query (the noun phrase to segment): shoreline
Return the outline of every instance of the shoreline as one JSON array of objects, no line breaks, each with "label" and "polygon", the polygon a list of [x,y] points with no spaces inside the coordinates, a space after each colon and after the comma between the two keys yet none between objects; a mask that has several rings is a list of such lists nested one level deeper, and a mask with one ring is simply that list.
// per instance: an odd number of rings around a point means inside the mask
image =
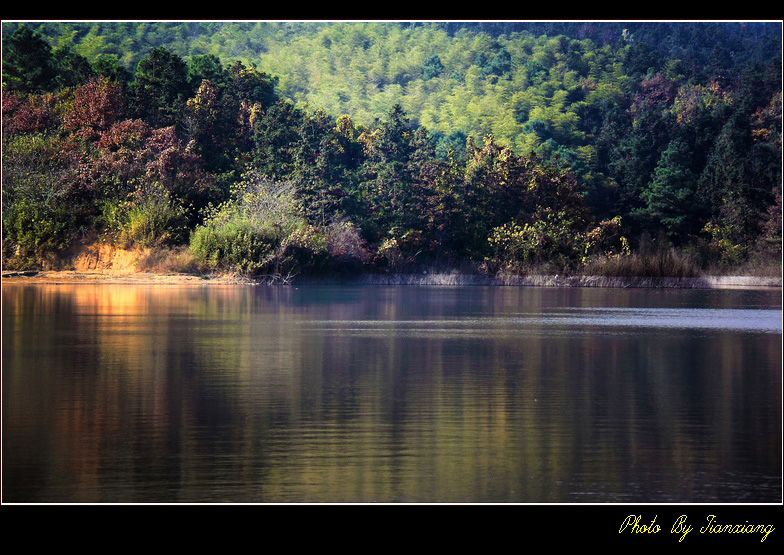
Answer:
[{"label": "shoreline", "polygon": [[128,284],[151,285],[363,285],[393,286],[398,285],[429,286],[489,286],[643,288],[735,289],[782,289],[782,276],[707,276],[687,278],[621,277],[604,276],[512,275],[487,276],[468,274],[446,273],[400,274],[362,274],[345,277],[299,277],[286,282],[263,279],[254,279],[231,275],[198,275],[179,273],[80,271],[66,271],[44,270],[31,275],[25,275],[20,272],[3,272],[1,285],[22,284]]}]

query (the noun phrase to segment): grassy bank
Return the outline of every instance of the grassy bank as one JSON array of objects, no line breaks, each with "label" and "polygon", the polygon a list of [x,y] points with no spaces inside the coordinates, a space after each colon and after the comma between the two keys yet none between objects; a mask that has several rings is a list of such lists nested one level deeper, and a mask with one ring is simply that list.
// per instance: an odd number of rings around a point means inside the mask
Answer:
[{"label": "grassy bank", "polygon": [[353,267],[349,270],[340,268],[297,274],[250,275],[239,272],[217,271],[201,263],[188,248],[120,248],[109,244],[94,242],[74,249],[58,258],[48,258],[35,275],[14,273],[15,268],[3,268],[3,283],[22,282],[52,283],[69,282],[189,283],[304,284],[462,286],[607,287],[718,288],[758,288],[782,287],[781,261],[747,263],[743,266],[700,268],[692,258],[673,251],[665,251],[644,255],[636,254],[589,260],[581,267],[566,273],[557,268],[546,265],[512,268],[497,267],[487,263],[437,264],[406,265],[400,268]]}]

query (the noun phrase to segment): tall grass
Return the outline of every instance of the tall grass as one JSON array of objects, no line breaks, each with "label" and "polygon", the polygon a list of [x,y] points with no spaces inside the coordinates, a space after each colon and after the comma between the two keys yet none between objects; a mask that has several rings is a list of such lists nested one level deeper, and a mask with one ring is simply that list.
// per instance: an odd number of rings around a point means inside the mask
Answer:
[{"label": "tall grass", "polygon": [[704,273],[697,255],[693,253],[670,248],[646,253],[635,253],[613,256],[600,256],[589,259],[583,267],[582,274],[610,277],[661,277],[684,278],[700,276]]}]

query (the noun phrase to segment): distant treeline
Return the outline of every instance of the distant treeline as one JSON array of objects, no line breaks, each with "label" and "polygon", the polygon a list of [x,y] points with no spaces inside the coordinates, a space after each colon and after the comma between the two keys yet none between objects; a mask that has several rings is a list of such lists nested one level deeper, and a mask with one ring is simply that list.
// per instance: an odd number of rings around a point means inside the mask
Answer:
[{"label": "distant treeline", "polygon": [[102,23],[3,24],[3,260],[7,266],[32,267],[81,240],[98,239],[129,245],[186,247],[200,266],[254,274],[287,275],[303,271],[384,270],[467,264],[482,270],[683,274],[780,260],[781,248],[781,26],[768,24],[542,23],[415,24],[369,23]]}]

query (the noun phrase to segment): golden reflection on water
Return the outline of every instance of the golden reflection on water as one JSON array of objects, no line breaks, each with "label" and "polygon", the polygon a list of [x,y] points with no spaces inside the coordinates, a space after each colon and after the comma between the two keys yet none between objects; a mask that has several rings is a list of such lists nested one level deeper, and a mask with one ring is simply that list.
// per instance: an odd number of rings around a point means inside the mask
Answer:
[{"label": "golden reflection on water", "polygon": [[[341,290],[221,286],[177,287],[64,285],[3,288],[4,490],[13,501],[434,502],[728,501],[780,494],[780,395],[781,335],[574,329],[558,330],[540,318],[524,325],[500,317],[542,313],[562,307],[630,306],[663,301],[652,292],[494,288]],[[773,479],[774,492],[759,491],[758,484]],[[725,306],[726,299],[718,295],[709,306]]]}]

